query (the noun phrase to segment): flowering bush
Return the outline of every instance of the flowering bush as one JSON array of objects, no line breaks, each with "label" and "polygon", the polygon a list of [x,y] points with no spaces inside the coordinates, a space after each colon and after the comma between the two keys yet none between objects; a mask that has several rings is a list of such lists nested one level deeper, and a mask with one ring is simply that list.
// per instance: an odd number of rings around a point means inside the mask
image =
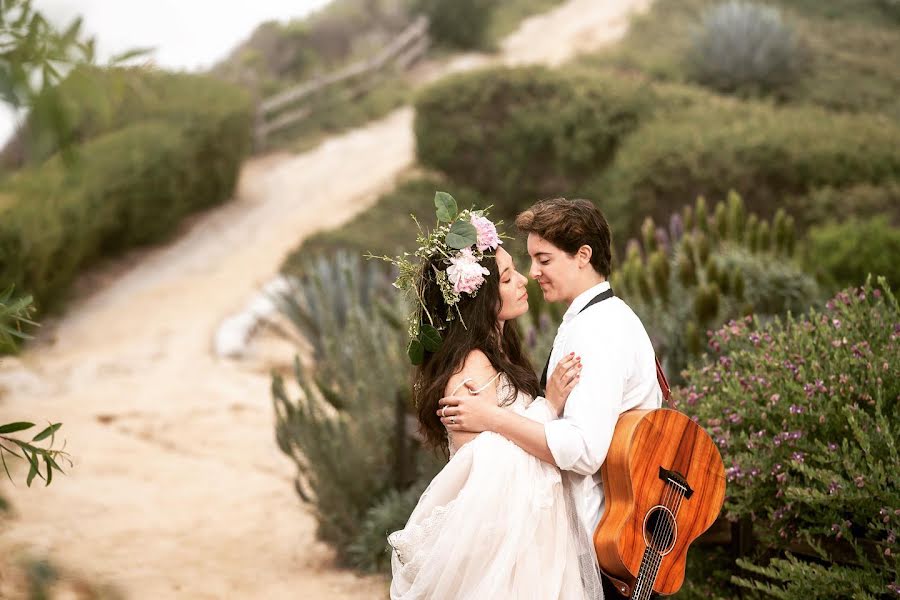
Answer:
[{"label": "flowering bush", "polygon": [[[751,317],[729,323],[708,337],[711,354],[705,365],[685,371],[687,386],[676,391],[677,405],[705,427],[718,445],[726,465],[728,486],[725,508],[728,518],[751,517],[757,538],[776,553],[766,567],[740,560],[738,564],[762,579],[733,578],[732,582],[773,596],[831,598],[896,596],[900,523],[900,484],[897,479],[900,388],[900,307],[882,277],[877,288],[868,282],[861,288],[844,291],[828,302],[823,312],[812,310],[807,318],[776,320],[764,326]],[[787,550],[821,559],[829,566],[799,558]]]}]

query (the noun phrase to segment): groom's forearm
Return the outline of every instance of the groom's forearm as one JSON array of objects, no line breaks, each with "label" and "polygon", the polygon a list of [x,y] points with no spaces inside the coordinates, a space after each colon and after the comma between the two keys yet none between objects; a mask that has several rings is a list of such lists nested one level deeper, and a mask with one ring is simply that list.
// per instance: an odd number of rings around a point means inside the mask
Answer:
[{"label": "groom's forearm", "polygon": [[530,454],[551,465],[557,466],[547,442],[543,424],[505,409],[498,414],[493,431],[505,437]]}]

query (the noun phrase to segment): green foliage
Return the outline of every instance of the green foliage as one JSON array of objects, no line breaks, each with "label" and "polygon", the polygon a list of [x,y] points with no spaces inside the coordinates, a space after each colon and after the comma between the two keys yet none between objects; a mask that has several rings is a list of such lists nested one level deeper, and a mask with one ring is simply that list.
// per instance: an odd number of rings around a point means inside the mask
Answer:
[{"label": "green foliage", "polygon": [[31,105],[38,94],[51,88],[63,77],[66,69],[78,64],[92,61],[94,57],[94,40],[83,36],[81,29],[81,18],[76,18],[62,30],[58,30],[46,20],[40,12],[33,9],[31,0],[9,0],[4,2],[0,15],[0,30],[4,41],[0,61],[0,97],[2,101],[16,108]]},{"label": "green foliage", "polygon": [[350,561],[356,568],[370,572],[390,572],[390,547],[387,541],[388,534],[403,528],[429,481],[424,479],[403,491],[390,490],[376,503],[367,510],[356,537],[348,549]]},{"label": "green foliage", "polygon": [[[281,375],[273,375],[272,391],[276,414],[276,437],[280,447],[298,466],[297,489],[302,499],[310,503],[317,517],[319,537],[335,546],[341,562],[362,564],[370,560],[372,531],[389,521],[369,511],[381,502],[393,503],[392,490],[403,489],[405,482],[398,480],[398,426],[400,439],[405,439],[405,406],[408,401],[408,365],[405,353],[405,307],[397,294],[391,292],[388,276],[374,263],[363,264],[359,258],[339,254],[335,259],[311,261],[304,266],[305,277],[294,282],[292,291],[280,297],[281,310],[313,345],[312,367],[303,367],[297,359],[294,375],[299,391],[291,393]],[[373,524],[361,533],[360,526],[368,517]],[[419,472],[421,464],[412,470]]]},{"label": "green foliage", "polygon": [[[227,85],[192,76],[178,76],[174,80],[162,75],[169,82],[177,80],[183,88],[182,108],[187,109],[186,95],[193,89],[197,101],[189,113],[178,110],[163,121],[161,113],[150,113],[159,118],[141,121],[105,134],[99,125],[100,134],[79,147],[76,161],[68,164],[59,156],[21,171],[5,182],[5,193],[15,200],[0,208],[0,279],[32,292],[41,311],[61,301],[63,293],[79,271],[102,257],[137,245],[157,241],[169,236],[185,215],[228,199],[233,191],[241,161],[249,149],[250,107],[246,97]],[[125,114],[136,116],[140,111],[122,109]]]},{"label": "green foliage", "polygon": [[538,67],[522,68],[494,68],[447,78],[425,90],[417,100],[415,126],[418,159],[422,164],[442,171],[453,179],[466,182],[490,197],[502,211],[513,211],[526,199],[564,193],[611,160],[621,139],[635,128],[651,99],[648,91],[640,86],[609,77],[588,75],[578,71],[553,71]]},{"label": "green foliage", "polygon": [[771,7],[734,0],[710,8],[705,13],[699,33],[695,36],[693,49],[689,55],[690,69],[695,80],[714,89],[728,93],[748,93],[752,94],[779,93],[795,85],[802,74],[805,63],[802,46],[793,31],[783,20],[779,11]]},{"label": "green foliage", "polygon": [[824,280],[837,288],[861,284],[869,274],[885,276],[890,286],[900,284],[900,227],[890,225],[885,216],[866,219],[850,219],[814,227],[808,233],[805,251],[805,261],[809,268],[820,275]]},{"label": "green foliage", "polygon": [[[63,473],[58,461],[71,463],[68,453],[58,449],[54,449],[55,435],[62,425],[61,423],[50,424],[32,437],[28,442],[9,435],[22,432],[35,427],[35,423],[25,422],[13,422],[0,425],[0,461],[8,478],[13,479],[8,467],[6,454],[16,458],[26,460],[29,465],[29,469],[25,484],[30,487],[35,477],[42,479],[48,487],[51,483],[54,470]],[[51,440],[47,444],[47,449],[36,444],[47,439]]]},{"label": "green foliage", "polygon": [[703,334],[726,321],[746,314],[775,315],[789,311],[801,312],[816,301],[819,293],[815,281],[792,260],[794,237],[792,220],[781,211],[772,224],[753,215],[747,216],[739,195],[732,193],[727,202],[718,202],[711,215],[703,198],[670,218],[668,229],[658,228],[652,219],[645,220],[642,230],[642,243],[633,242],[620,269],[613,273],[612,285],[641,318],[668,372],[677,382],[679,373],[693,359],[699,358],[704,349]]},{"label": "green foliage", "polygon": [[900,181],[891,181],[879,185],[861,184],[843,188],[829,187],[819,188],[804,196],[792,198],[785,201],[793,208],[793,214],[797,216],[799,225],[804,228],[814,224],[821,224],[850,217],[869,218],[884,216],[892,225],[900,226]]},{"label": "green foliage", "polygon": [[531,16],[549,11],[561,4],[564,0],[504,0],[496,2],[493,11],[490,21],[487,43],[492,46],[517,29],[523,20]]},{"label": "green foliage", "polygon": [[649,121],[623,142],[609,171],[593,184],[591,197],[609,198],[602,205],[614,231],[626,236],[635,235],[643,218],[664,219],[688,198],[701,194],[712,197],[725,195],[730,189],[740,190],[750,210],[764,216],[771,216],[790,196],[801,196],[823,186],[844,187],[865,183],[881,185],[896,182],[900,173],[900,153],[896,153],[896,140],[900,138],[900,124],[881,116],[841,115],[813,108],[775,108],[761,104],[743,103],[720,103],[693,106],[678,114]]},{"label": "green foliage", "polygon": [[454,48],[469,49],[479,49],[486,46],[492,18],[496,7],[499,3],[495,0],[417,0],[415,4],[417,9],[429,17],[430,21],[429,32],[437,42]]},{"label": "green foliage", "polygon": [[[11,0],[4,2],[0,14],[0,36],[4,40],[0,60],[0,99],[15,109],[24,108],[30,109],[28,121],[41,123],[46,141],[62,151],[71,159],[71,142],[68,135],[71,125],[63,104],[71,87],[63,89],[58,83],[71,76],[71,71],[94,63],[94,39],[83,35],[81,18],[76,18],[63,29],[58,29],[45,19],[42,13],[33,9],[31,0]],[[21,164],[23,152],[27,151],[18,135],[4,149],[0,164]],[[111,59],[108,64],[117,65],[144,54],[146,50],[137,49],[127,51]],[[98,98],[97,89],[83,88]]]},{"label": "green foliage", "polygon": [[732,582],[759,590],[755,597],[875,598],[887,596],[900,563],[895,544],[900,525],[900,489],[896,476],[900,430],[900,379],[894,376],[900,355],[900,306],[882,277],[877,287],[869,284],[839,293],[822,311],[812,310],[806,318],[776,319],[766,325],[752,317],[730,322],[709,337],[713,355],[686,373],[687,386],[676,391],[677,406],[698,419],[715,440],[725,460],[729,488],[724,509],[730,518],[748,517],[755,520],[754,532],[768,555],[739,563],[748,572]]},{"label": "green foliage", "polygon": [[[249,99],[235,88],[212,78],[140,68],[103,68],[83,66],[74,70],[51,92],[56,98],[61,120],[59,124],[42,120],[39,114],[31,114],[12,142],[15,152],[8,148],[6,161],[13,166],[40,163],[59,151],[60,144],[78,145],[134,124],[146,121],[164,121],[184,129],[187,134],[200,133],[218,119],[224,119],[237,112],[250,110]],[[37,102],[49,102],[45,92],[38,97]]]},{"label": "green foliage", "polygon": [[15,350],[18,340],[30,339],[30,335],[23,330],[27,327],[37,327],[36,323],[30,318],[34,311],[32,297],[28,296],[17,298],[13,297],[14,287],[11,286],[0,292],[0,354]]}]

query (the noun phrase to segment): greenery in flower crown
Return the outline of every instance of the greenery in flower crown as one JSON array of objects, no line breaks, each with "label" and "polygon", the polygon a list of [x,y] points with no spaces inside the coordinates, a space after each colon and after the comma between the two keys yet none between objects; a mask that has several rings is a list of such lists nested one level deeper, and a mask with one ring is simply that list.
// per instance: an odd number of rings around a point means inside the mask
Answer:
[{"label": "greenery in flower crown", "polygon": [[[463,321],[458,306],[463,294],[475,297],[488,271],[479,264],[485,256],[492,256],[501,241],[495,225],[486,218],[486,210],[459,210],[455,199],[449,193],[437,191],[434,200],[438,225],[427,234],[416,219],[412,217],[419,229],[417,240],[419,247],[413,254],[406,252],[396,257],[366,255],[367,258],[377,258],[392,263],[398,268],[399,274],[393,286],[415,297],[414,308],[408,319],[408,332],[410,339],[408,355],[414,366],[423,363],[425,351],[436,352],[442,341],[441,332],[448,322],[458,317]],[[441,258],[449,267],[443,271],[432,266],[444,300],[449,308],[445,316],[432,315],[426,306],[424,298],[425,270],[434,258]]]}]

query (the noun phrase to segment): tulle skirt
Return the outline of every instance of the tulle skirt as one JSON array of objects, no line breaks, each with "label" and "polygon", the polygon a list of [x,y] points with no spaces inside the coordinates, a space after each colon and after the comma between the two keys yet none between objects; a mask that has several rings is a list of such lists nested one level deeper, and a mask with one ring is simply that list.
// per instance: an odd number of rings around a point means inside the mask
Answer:
[{"label": "tulle skirt", "polygon": [[583,600],[597,597],[595,591],[586,592],[581,573],[586,560],[585,548],[580,548],[573,527],[580,527],[580,520],[567,509],[566,492],[558,469],[532,456],[499,434],[484,432],[460,448],[423,494],[404,528],[391,534],[388,539],[393,547],[391,600]]}]

